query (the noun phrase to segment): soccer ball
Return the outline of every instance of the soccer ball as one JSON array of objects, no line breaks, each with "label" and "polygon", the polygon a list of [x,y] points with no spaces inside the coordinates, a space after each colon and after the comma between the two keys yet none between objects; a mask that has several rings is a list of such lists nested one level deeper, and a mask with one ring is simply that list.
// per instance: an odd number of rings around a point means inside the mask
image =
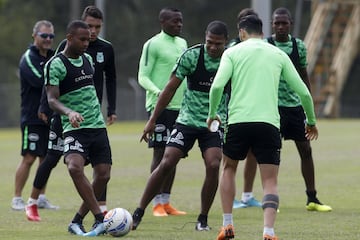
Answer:
[{"label": "soccer ball", "polygon": [[125,209],[123,208],[116,208],[112,209],[105,215],[104,220],[104,224],[106,232],[111,235],[115,237],[120,237],[124,236],[128,234],[132,227],[132,218],[131,214]]}]

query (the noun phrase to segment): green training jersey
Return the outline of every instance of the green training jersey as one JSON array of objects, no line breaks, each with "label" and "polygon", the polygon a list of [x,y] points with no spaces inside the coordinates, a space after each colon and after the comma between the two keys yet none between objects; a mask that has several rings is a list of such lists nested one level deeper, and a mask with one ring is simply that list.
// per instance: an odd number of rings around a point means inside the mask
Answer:
[{"label": "green training jersey", "polygon": [[281,50],[274,46],[265,42],[261,39],[251,38],[226,50],[223,54],[218,71],[216,75],[210,91],[210,100],[209,117],[214,118],[216,114],[216,110],[221,98],[223,89],[231,78],[231,96],[228,107],[228,124],[248,122],[263,122],[271,124],[278,128],[280,127],[280,117],[278,111],[278,88],[280,78],[284,78],[289,85],[300,97],[307,116],[307,120],[309,124],[315,124],[316,122],[312,99],[309,91],[297,72],[288,56]]},{"label": "green training jersey", "polygon": [[[291,89],[291,88],[285,80],[285,79],[281,78],[280,80],[279,87],[279,106],[284,107],[293,107],[300,106],[301,102],[299,97],[294,90]],[[305,45],[303,41],[297,38],[296,37],[296,41],[299,55],[299,64],[301,68],[306,68],[307,66],[307,54]],[[278,42],[274,40],[275,46],[282,50],[283,51],[287,54],[290,55],[293,50],[293,45],[290,34],[287,42]]]},{"label": "green training jersey", "polygon": [[60,93],[59,100],[62,103],[67,107],[79,113],[84,117],[84,121],[81,123],[79,128],[73,128],[70,123],[67,116],[61,115],[62,124],[64,132],[86,128],[105,128],[105,124],[98,99],[96,93],[92,78],[94,73],[92,57],[86,53],[84,58],[81,56],[76,59],[67,58],[61,53],[54,57],[46,64],[44,73],[46,85],[50,85],[59,86]]},{"label": "green training jersey", "polygon": [[[185,91],[184,97],[178,117],[176,122],[189,126],[201,128],[207,128],[207,124],[206,121],[208,116],[209,102],[209,91],[214,77],[219,66],[220,58],[212,58],[208,55],[204,45],[197,45],[188,49],[180,58],[175,67],[174,73],[179,80],[187,80],[187,87]],[[222,93],[221,103],[217,113],[224,121],[226,118],[226,102],[227,95]]]},{"label": "green training jersey", "polygon": [[[146,101],[145,106],[147,111],[152,111],[157,103],[158,96],[168,82],[173,68],[180,55],[187,49],[187,43],[185,39],[177,36],[174,37],[167,34],[163,31],[152,37],[152,38],[145,42],[140,59],[138,74],[138,82],[146,91]],[[174,110],[179,110],[185,89],[185,85],[181,85],[178,89],[176,93],[167,107],[167,109]]]}]

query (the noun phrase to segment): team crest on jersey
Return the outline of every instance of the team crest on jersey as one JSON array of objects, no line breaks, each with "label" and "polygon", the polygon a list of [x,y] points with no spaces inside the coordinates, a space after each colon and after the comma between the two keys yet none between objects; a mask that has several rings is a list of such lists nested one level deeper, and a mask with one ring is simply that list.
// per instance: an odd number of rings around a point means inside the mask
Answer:
[{"label": "team crest on jersey", "polygon": [[103,52],[97,52],[96,59],[97,62],[99,63],[103,63],[104,61],[104,56]]}]

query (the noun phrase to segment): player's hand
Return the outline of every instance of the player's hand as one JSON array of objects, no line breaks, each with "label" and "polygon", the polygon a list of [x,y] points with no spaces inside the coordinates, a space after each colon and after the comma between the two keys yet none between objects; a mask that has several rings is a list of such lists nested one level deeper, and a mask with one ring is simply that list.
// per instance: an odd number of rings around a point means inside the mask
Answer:
[{"label": "player's hand", "polygon": [[305,130],[305,136],[308,140],[312,141],[310,140],[316,140],[318,137],[318,130],[316,126],[312,126],[306,125]]},{"label": "player's hand", "polygon": [[146,142],[148,142],[150,138],[150,136],[152,136],[154,132],[155,128],[155,122],[151,121],[150,119],[146,124],[142,135],[140,141],[140,143],[143,139]]},{"label": "player's hand", "polygon": [[221,122],[222,123],[220,118],[217,114],[215,118],[207,118],[207,122],[206,120],[208,128],[211,132],[211,125],[215,119],[216,120],[219,121],[219,125],[221,126]]},{"label": "player's hand", "polygon": [[48,117],[45,113],[41,112],[38,112],[38,118],[45,122],[47,125],[48,123]]},{"label": "player's hand", "polygon": [[79,113],[75,111],[70,111],[67,116],[68,116],[69,120],[70,123],[72,127],[76,128],[80,127],[80,123],[84,121],[84,120],[83,116]]},{"label": "player's hand", "polygon": [[111,125],[116,121],[117,117],[115,114],[113,114],[107,117],[107,125]]}]

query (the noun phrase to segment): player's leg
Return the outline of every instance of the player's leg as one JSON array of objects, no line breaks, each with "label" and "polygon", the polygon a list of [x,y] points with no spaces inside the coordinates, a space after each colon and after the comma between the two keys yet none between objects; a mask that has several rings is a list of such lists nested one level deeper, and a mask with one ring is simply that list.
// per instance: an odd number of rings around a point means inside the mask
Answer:
[{"label": "player's leg", "polygon": [[235,233],[233,223],[232,206],[236,191],[236,185],[235,181],[238,162],[232,159],[225,155],[223,155],[223,166],[222,173],[220,177],[220,182],[219,189],[220,193],[221,203],[223,214],[223,224],[221,228],[217,237],[218,240],[222,240],[234,238]]},{"label": "player's leg", "polygon": [[278,175],[280,160],[281,139],[279,130],[274,126],[267,124],[255,124],[253,129],[255,140],[252,145],[252,149],[259,165],[259,167],[263,189],[263,204],[262,202],[264,223],[263,233],[264,239],[277,239],[274,229],[277,211],[279,206],[278,185]]},{"label": "player's leg", "polygon": [[233,204],[233,208],[237,208],[256,207],[261,207],[261,203],[255,199],[254,195],[253,194],[253,186],[256,174],[257,168],[257,163],[256,159],[250,149],[247,155],[246,159],[244,163],[244,168],[243,172],[244,178],[243,189],[241,199],[240,201],[235,199],[234,200]]},{"label": "player's leg", "polygon": [[327,212],[331,211],[333,209],[331,207],[320,202],[320,201],[317,197],[317,192],[315,186],[315,175],[314,164],[310,142],[311,141],[295,141],[296,146],[298,150],[301,160],[301,170],[304,180],[306,188],[307,200],[306,208],[310,211],[314,211]]},{"label": "player's leg", "polygon": [[148,180],[142,196],[140,202],[139,207],[135,211],[133,215],[133,230],[136,230],[141,220],[145,210],[148,205],[155,196],[159,191],[165,178],[168,176],[169,172],[175,168],[181,157],[185,156],[184,155],[183,151],[175,147],[169,146],[165,148],[164,157],[158,166],[151,174]]},{"label": "player's leg", "polygon": [[23,156],[22,160],[18,166],[15,175],[15,190],[14,197],[12,201],[12,209],[17,210],[25,210],[25,203],[22,198],[22,192],[28,178],[30,171],[31,167],[36,159],[36,157],[39,157],[39,164],[42,162],[46,153],[48,137],[48,127],[44,125],[34,126],[31,125],[22,127],[22,148],[21,155]]},{"label": "player's leg", "polygon": [[[153,147],[153,157],[151,167],[151,172],[158,166],[163,157],[167,140],[169,138],[174,126],[176,119],[178,115],[178,111],[165,109],[159,117],[156,122],[156,126],[153,138],[149,144],[149,146]],[[164,179],[158,194],[154,197],[153,202],[153,215],[156,216],[178,215],[182,215],[186,214],[186,212],[178,210],[170,204],[171,191],[175,177],[176,172],[176,167],[168,173],[166,179]]]}]

